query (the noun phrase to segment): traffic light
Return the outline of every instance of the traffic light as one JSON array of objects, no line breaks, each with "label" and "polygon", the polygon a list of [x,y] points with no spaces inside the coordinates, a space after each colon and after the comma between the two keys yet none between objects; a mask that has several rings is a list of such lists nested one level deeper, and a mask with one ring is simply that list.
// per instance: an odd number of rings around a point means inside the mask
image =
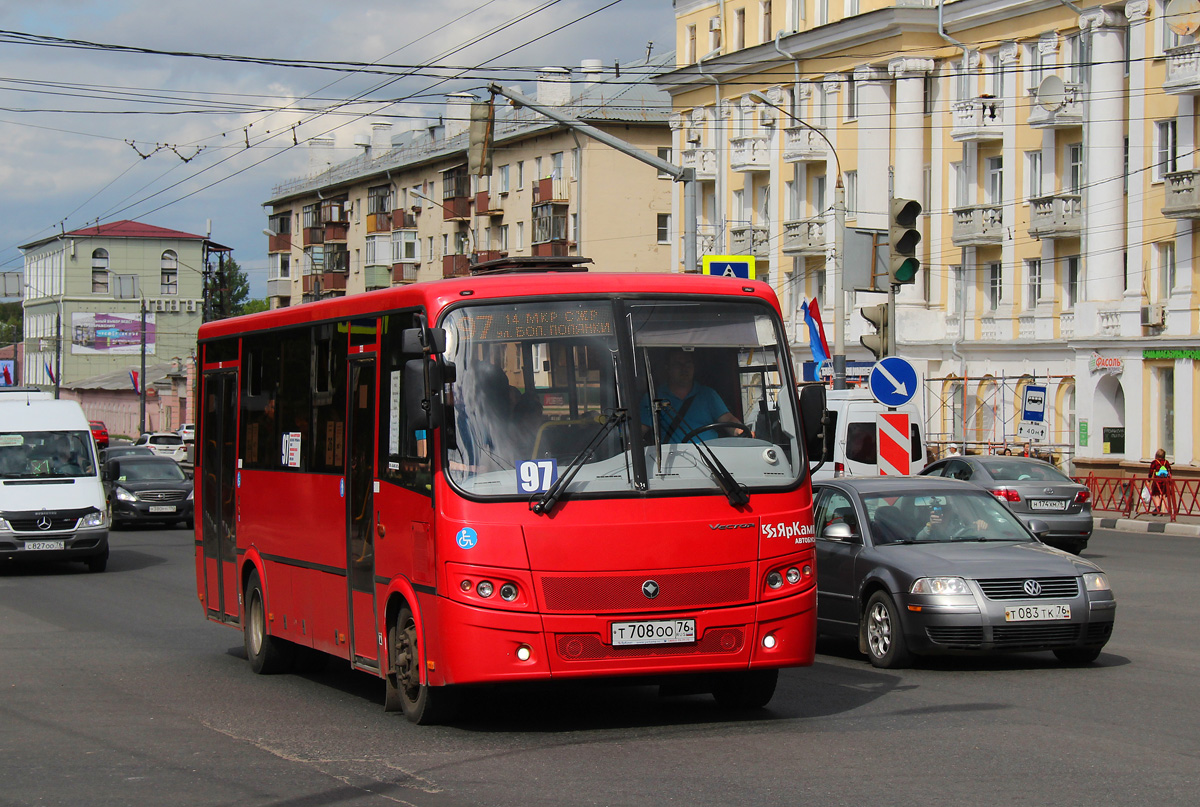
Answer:
[{"label": "traffic light", "polygon": [[468,170],[471,175],[486,176],[492,172],[494,124],[494,107],[492,101],[471,103],[470,113],[468,157]]},{"label": "traffic light", "polygon": [[876,333],[860,336],[860,343],[872,353],[877,360],[886,357],[889,340],[889,307],[887,303],[860,308],[860,313],[870,324],[876,328]]},{"label": "traffic light", "polygon": [[921,240],[921,233],[916,229],[918,219],[922,211],[921,205],[916,200],[897,198],[891,198],[889,209],[889,257],[888,268],[891,285],[913,284],[920,265],[919,260],[916,256],[916,249]]}]

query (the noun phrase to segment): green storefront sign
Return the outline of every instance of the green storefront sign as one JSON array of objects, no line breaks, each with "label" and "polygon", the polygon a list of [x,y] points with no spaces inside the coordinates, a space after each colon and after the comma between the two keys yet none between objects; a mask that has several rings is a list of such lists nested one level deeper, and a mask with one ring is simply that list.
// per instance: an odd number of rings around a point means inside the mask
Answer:
[{"label": "green storefront sign", "polygon": [[1079,426],[1079,445],[1082,447],[1088,447],[1088,420],[1081,420],[1078,422]]}]

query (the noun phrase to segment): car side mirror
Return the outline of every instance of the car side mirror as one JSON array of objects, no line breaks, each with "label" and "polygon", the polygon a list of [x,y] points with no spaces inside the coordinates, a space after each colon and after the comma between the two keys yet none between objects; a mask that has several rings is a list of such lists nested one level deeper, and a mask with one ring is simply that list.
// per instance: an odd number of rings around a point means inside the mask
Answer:
[{"label": "car side mirror", "polygon": [[1040,519],[1035,518],[1028,522],[1028,528],[1038,540],[1044,540],[1045,536],[1050,532],[1050,527],[1048,523]]},{"label": "car side mirror", "polygon": [[854,537],[854,533],[850,525],[840,521],[827,525],[822,532],[821,537],[830,540],[845,542]]}]

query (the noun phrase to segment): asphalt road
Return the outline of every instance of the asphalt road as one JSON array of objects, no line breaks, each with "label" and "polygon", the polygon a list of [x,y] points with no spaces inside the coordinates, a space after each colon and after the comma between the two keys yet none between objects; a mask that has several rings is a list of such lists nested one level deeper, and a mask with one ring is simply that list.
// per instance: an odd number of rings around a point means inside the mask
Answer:
[{"label": "asphalt road", "polygon": [[1108,570],[1120,602],[1114,636],[1096,666],[1064,669],[1049,653],[982,659],[933,660],[899,673],[873,670],[849,645],[821,643],[815,667],[786,671],[769,709],[747,714],[721,712],[707,695],[663,700],[652,687],[542,686],[485,690],[471,698],[466,718],[457,726],[420,728],[382,710],[382,683],[334,662],[319,674],[260,677],[248,671],[238,632],[205,621],[196,598],[190,533],[179,529],[115,532],[108,572],[91,576],[79,563],[0,569],[0,804],[7,805],[520,805],[822,805],[1195,804],[1200,781],[1200,622],[1194,618],[1200,577],[1200,539],[1098,531],[1088,554]]}]

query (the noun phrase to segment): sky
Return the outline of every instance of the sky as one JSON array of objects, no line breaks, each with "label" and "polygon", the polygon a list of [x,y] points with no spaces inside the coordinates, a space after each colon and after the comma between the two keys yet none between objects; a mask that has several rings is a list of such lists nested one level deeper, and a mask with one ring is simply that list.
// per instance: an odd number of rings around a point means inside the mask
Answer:
[{"label": "sky", "polygon": [[533,69],[546,66],[577,67],[582,59],[629,63],[674,49],[674,15],[670,0],[356,0],[352,3],[282,0],[41,0],[37,3],[0,3],[0,272],[20,271],[23,261],[19,245],[96,223],[127,219],[203,235],[229,247],[250,278],[252,298],[266,296],[266,201],[280,183],[307,173],[307,138],[333,135],[338,161],[360,153],[353,141],[369,132],[372,121],[391,121],[394,133],[427,125],[443,110],[445,93],[482,90],[491,79],[533,93]]}]

